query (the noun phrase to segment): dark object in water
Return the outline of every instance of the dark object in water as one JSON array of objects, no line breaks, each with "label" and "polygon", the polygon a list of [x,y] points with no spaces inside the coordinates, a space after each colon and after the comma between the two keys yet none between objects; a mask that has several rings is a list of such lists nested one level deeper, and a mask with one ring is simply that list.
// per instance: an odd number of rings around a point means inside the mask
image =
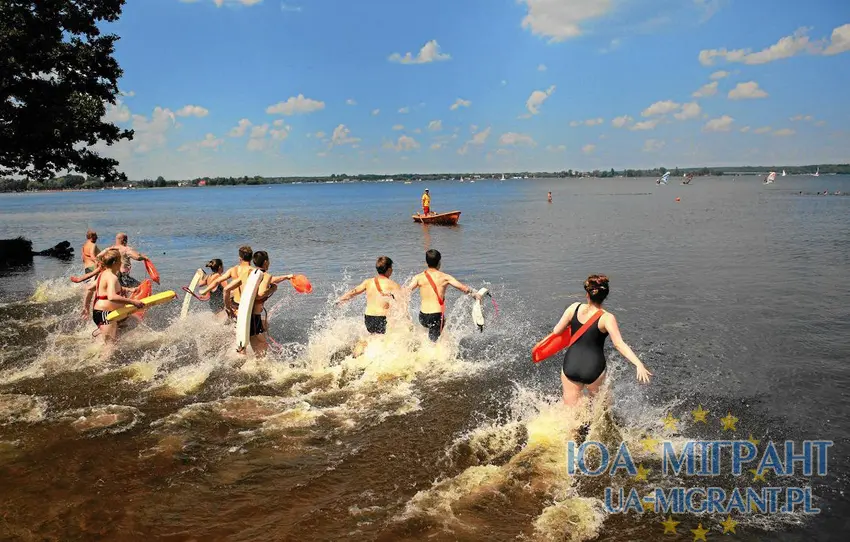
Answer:
[{"label": "dark object in water", "polygon": [[44,256],[53,257],[64,260],[71,260],[74,256],[74,250],[68,241],[64,241],[51,248],[37,252],[33,252],[31,241],[22,237],[13,239],[0,240],[0,267],[5,267],[31,264],[33,260],[33,256]]}]

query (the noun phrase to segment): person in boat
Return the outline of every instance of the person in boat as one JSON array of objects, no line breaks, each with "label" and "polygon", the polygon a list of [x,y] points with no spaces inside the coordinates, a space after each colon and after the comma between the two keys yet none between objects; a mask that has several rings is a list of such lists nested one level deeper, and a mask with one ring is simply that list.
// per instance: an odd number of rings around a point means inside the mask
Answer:
[{"label": "person in boat", "polygon": [[90,273],[98,268],[97,256],[100,251],[97,245],[98,236],[96,232],[90,229],[86,232],[86,240],[81,250],[84,269],[84,273]]},{"label": "person in boat", "polygon": [[429,189],[426,188],[423,194],[421,199],[423,211],[423,216],[427,216],[431,214],[430,207],[431,198],[430,196]]},{"label": "person in boat", "polygon": [[419,288],[421,303],[419,317],[420,324],[428,330],[429,339],[433,342],[437,342],[445,326],[445,295],[448,285],[468,295],[480,300],[481,296],[469,286],[463,284],[453,277],[441,271],[441,253],[434,249],[426,251],[426,258],[427,269],[411,279],[405,289],[410,293]]},{"label": "person in boat", "polygon": [[549,191],[547,197],[548,202],[551,203],[552,203],[553,199],[552,198],[552,193],[553,192]]},{"label": "person in boat", "polygon": [[229,280],[232,282],[228,286],[238,280],[240,282],[233,288],[223,288],[223,303],[226,314],[231,318],[235,318],[242,291],[241,285],[247,281],[248,276],[253,268],[251,264],[254,252],[251,247],[246,245],[239,248],[238,253],[240,260],[238,264],[230,268],[225,272],[220,274],[215,278],[208,278],[205,283],[206,287],[201,289],[197,294],[198,297],[204,297],[224,282]]},{"label": "person in boat", "polygon": [[94,297],[94,305],[92,311],[92,320],[97,326],[105,342],[114,341],[117,337],[118,323],[107,321],[106,317],[109,312],[120,308],[127,304],[131,304],[138,308],[143,308],[144,304],[138,300],[131,299],[129,290],[120,285],[120,276],[123,256],[118,249],[107,249],[98,257],[103,270],[96,280],[87,286],[86,309],[91,298]]},{"label": "person in boat", "polygon": [[377,276],[365,280],[359,285],[353,289],[348,291],[337,300],[336,304],[339,305],[365,292],[367,301],[364,320],[366,329],[369,334],[385,334],[387,327],[387,318],[391,305],[391,301],[395,299],[394,292],[399,291],[401,287],[390,278],[393,272],[393,260],[386,256],[380,256],[377,260],[375,265]]},{"label": "person in boat", "polygon": [[562,334],[569,326],[573,337],[589,321],[595,319],[581,336],[566,350],[561,377],[564,404],[575,405],[586,388],[591,397],[597,394],[605,380],[607,364],[604,349],[605,340],[610,336],[614,346],[622,356],[635,365],[638,382],[648,383],[652,374],[622,339],[616,318],[613,314],[602,309],[602,305],[611,291],[608,276],[595,274],[589,276],[584,283],[586,298],[584,303],[578,302],[571,304],[565,311],[553,330],[553,334]]},{"label": "person in boat", "polygon": [[125,233],[118,233],[115,240],[115,244],[101,252],[99,256],[112,249],[118,250],[121,255],[121,260],[122,264],[118,275],[121,285],[126,288],[135,288],[139,286],[140,282],[129,274],[131,270],[132,260],[141,261],[149,260],[147,256],[128,246],[128,235]]},{"label": "person in boat", "polygon": [[[224,286],[217,285],[210,291],[209,306],[210,310],[214,313],[216,317],[222,319],[226,318],[226,314],[224,302]],[[205,275],[199,280],[199,285],[204,286],[214,282],[224,273],[223,263],[221,259],[212,259],[204,266],[212,270],[209,275]]]}]

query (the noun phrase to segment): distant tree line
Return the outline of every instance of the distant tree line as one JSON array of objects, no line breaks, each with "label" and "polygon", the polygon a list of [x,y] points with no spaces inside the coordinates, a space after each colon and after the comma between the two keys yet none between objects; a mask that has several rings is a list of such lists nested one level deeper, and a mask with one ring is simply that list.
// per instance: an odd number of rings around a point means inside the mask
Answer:
[{"label": "distant tree line", "polygon": [[[321,177],[264,177],[260,176],[220,177],[203,177],[187,180],[167,180],[161,176],[154,179],[144,179],[135,181],[109,180],[100,177],[72,174],[43,180],[20,178],[0,178],[0,192],[17,192],[53,190],[131,188],[149,188],[215,186],[258,185],[305,183],[346,182],[374,182],[390,179],[397,181],[427,181],[460,178],[501,178],[502,174],[472,173],[448,173],[422,174],[402,173],[391,175],[370,174],[360,175],[335,174]],[[569,170],[550,172],[522,172],[504,173],[505,177],[536,178],[613,178],[617,177],[634,178],[659,177],[669,171],[674,178],[690,174],[697,176],[721,176],[733,173],[758,175],[771,171],[785,171],[789,175],[812,173],[819,169],[821,174],[850,174],[850,164],[826,164],[807,166],[751,166],[716,168],[675,168],[671,170],[661,167],[652,169],[598,170],[589,171]]]}]

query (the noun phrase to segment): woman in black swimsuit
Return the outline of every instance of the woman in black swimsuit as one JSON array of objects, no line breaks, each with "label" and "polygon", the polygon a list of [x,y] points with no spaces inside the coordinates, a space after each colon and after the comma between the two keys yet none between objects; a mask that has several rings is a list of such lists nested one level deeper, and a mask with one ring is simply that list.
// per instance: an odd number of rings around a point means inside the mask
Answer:
[{"label": "woman in black swimsuit", "polygon": [[590,275],[583,285],[587,294],[585,303],[575,303],[569,306],[552,332],[556,334],[563,333],[569,324],[572,336],[576,336],[585,323],[595,319],[584,332],[566,351],[561,378],[563,390],[564,404],[575,405],[586,387],[592,397],[598,392],[605,379],[606,367],[604,344],[609,334],[615,348],[636,367],[638,382],[648,382],[651,375],[629,346],[623,341],[614,315],[600,308],[609,293],[609,279],[604,275]]},{"label": "woman in black swimsuit", "polygon": [[[210,310],[219,318],[223,320],[226,316],[223,290],[224,286],[217,286],[210,291],[209,306]],[[211,284],[219,278],[223,272],[223,263],[221,259],[212,259],[205,266],[211,270],[211,274],[205,276],[199,281],[199,285],[206,285]]]}]

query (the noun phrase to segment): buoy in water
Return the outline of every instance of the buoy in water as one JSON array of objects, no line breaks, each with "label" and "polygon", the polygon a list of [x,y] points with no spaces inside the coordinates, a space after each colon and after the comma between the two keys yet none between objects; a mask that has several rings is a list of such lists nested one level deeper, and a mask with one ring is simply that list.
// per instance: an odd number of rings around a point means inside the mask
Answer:
[{"label": "buoy in water", "polygon": [[680,198],[678,197],[676,197],[675,200],[676,202],[680,202]]}]

